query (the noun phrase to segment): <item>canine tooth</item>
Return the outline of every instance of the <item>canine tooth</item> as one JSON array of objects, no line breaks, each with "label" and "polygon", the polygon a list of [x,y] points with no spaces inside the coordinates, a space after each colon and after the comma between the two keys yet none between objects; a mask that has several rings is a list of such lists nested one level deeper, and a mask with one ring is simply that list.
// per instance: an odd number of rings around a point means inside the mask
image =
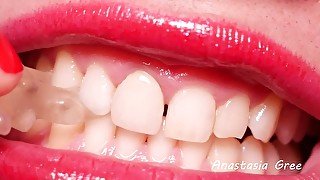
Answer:
[{"label": "canine tooth", "polygon": [[215,101],[211,94],[205,90],[198,88],[187,88],[179,91],[174,95],[170,102],[168,106],[168,112],[166,118],[166,122],[164,132],[166,137],[184,141],[195,142],[206,142],[209,138],[212,133],[215,115]]},{"label": "canine tooth", "polygon": [[29,131],[36,120],[36,116],[34,111],[30,109],[27,109],[15,115],[13,120],[12,123],[12,127],[22,132],[26,132]]},{"label": "canine tooth", "polygon": [[111,116],[114,124],[120,127],[132,131],[152,135],[158,134],[162,124],[162,117],[164,109],[164,101],[162,92],[160,87],[156,80],[151,76],[147,73],[143,71],[135,71],[135,72],[127,76],[125,80],[118,86],[115,92],[111,106]]},{"label": "canine tooth", "polygon": [[81,133],[83,129],[83,125],[82,124],[70,125],[66,125],[53,123],[51,127],[51,131],[49,136],[48,139],[46,146],[47,147],[55,149],[68,149],[71,144],[74,139],[75,141],[76,136],[80,134]]},{"label": "canine tooth", "polygon": [[205,160],[207,155],[212,141],[210,139],[206,142],[202,143],[198,143],[182,141],[179,142],[179,146],[181,151],[181,168],[188,169],[197,170],[201,169],[202,166]]},{"label": "canine tooth", "polygon": [[245,95],[238,95],[229,100],[223,105],[218,108],[217,107],[216,116],[216,120],[214,125],[214,129],[213,131],[216,137],[223,138],[233,137],[242,138],[245,132],[248,125],[249,117],[249,110],[250,102],[249,98]]},{"label": "canine tooth", "polygon": [[250,112],[249,127],[254,137],[264,142],[268,142],[274,133],[275,132],[278,121],[279,116],[282,105],[282,101],[278,97],[273,94],[270,94],[264,101],[253,108]]},{"label": "canine tooth", "polygon": [[85,146],[84,151],[89,152],[97,154],[101,154],[103,150],[103,147],[114,138],[115,134],[116,127],[115,126],[112,122],[109,114],[106,116],[89,120],[85,122],[85,128],[84,132]]},{"label": "canine tooth", "polygon": [[300,119],[298,125],[299,123],[299,125],[295,134],[293,138],[294,141],[298,143],[299,142],[302,140],[307,133],[308,130],[310,126],[310,120],[308,115],[304,114],[303,113]]},{"label": "canine tooth", "polygon": [[291,105],[287,105],[287,106],[283,108],[279,118],[278,127],[277,125],[276,133],[278,140],[284,144],[288,144],[292,139],[298,127],[298,125],[300,117],[300,110],[295,107]]},{"label": "canine tooth", "polygon": [[268,167],[266,171],[266,174],[272,175],[276,175],[280,172],[276,169],[275,170],[275,166],[277,162],[280,158],[279,159],[279,155],[275,147],[270,143],[265,143],[267,144],[263,144],[264,159],[267,164],[268,162]]},{"label": "canine tooth", "polygon": [[[260,141],[251,136],[249,136],[242,142],[241,147],[241,160],[247,163],[264,163],[263,150],[263,149],[262,145]],[[244,168],[246,169],[241,169],[241,172],[255,174],[263,174],[264,172],[264,170],[263,169],[259,170],[260,169],[256,169]]]},{"label": "canine tooth", "polygon": [[151,161],[156,162],[165,162],[170,154],[174,148],[174,145],[175,147],[177,141],[173,139],[165,137],[162,128],[159,133],[157,135],[149,136],[147,141],[148,143],[148,150]]},{"label": "canine tooth", "polygon": [[10,119],[9,119],[5,116],[4,115],[0,115],[0,135],[8,135],[10,133],[11,127],[11,123]]},{"label": "canine tooth", "polygon": [[72,56],[68,52],[64,51],[59,51],[61,52],[58,52],[55,64],[53,71],[52,81],[52,85],[63,88],[71,88],[78,87],[81,83],[83,75],[77,66]]},{"label": "canine tooth", "polygon": [[83,79],[82,85],[81,85],[79,94],[82,101],[87,108],[91,110],[94,114],[99,115],[105,115],[109,113],[111,108],[111,102],[115,87],[111,81],[109,77],[105,72],[103,68],[98,65],[94,64],[89,66],[85,75]]},{"label": "canine tooth", "polygon": [[235,169],[232,169],[224,168],[220,165],[223,163],[229,164],[231,163],[235,163],[240,161],[240,142],[237,140],[233,138],[219,139],[221,138],[214,138],[213,143],[209,152],[208,159],[211,166],[211,171],[218,172],[224,172],[235,171]]},{"label": "canine tooth", "polygon": [[146,135],[143,134],[130,131],[120,128],[117,129],[116,138],[116,145],[115,156],[118,158],[126,160],[133,160],[136,158],[136,154],[146,140]]},{"label": "canine tooth", "polygon": [[53,68],[53,66],[49,59],[45,56],[42,55],[39,59],[36,66],[36,69],[42,71],[47,72],[52,70]]}]

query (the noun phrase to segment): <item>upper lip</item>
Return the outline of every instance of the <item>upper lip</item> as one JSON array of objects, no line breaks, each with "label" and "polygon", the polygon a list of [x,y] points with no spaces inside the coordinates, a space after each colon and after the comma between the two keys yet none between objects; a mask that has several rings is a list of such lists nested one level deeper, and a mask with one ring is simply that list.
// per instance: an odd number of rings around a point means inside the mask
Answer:
[{"label": "upper lip", "polygon": [[300,58],[294,55],[271,39],[265,36],[255,32],[243,30],[231,23],[207,20],[199,18],[177,18],[153,13],[146,10],[120,3],[105,3],[101,5],[67,5],[57,8],[49,8],[9,21],[1,26],[0,30],[6,35],[19,52],[62,44],[82,41],[84,37],[92,36],[96,38],[95,41],[120,44],[124,46],[148,53],[154,53],[165,57],[176,58],[192,65],[211,66],[216,66],[233,69],[241,70],[247,77],[257,81],[274,91],[278,95],[301,108],[320,120],[320,112],[317,107],[320,102],[320,94],[314,92],[320,91],[320,76]]},{"label": "upper lip", "polygon": [[184,19],[156,14],[144,9],[136,8],[119,3],[106,3],[102,5],[72,5],[60,6],[59,9],[53,8],[44,9],[36,13],[25,16],[7,23],[0,28],[9,38],[18,51],[23,51],[43,47],[51,46],[76,40],[80,42],[83,37],[93,36],[104,42],[114,42],[129,47],[134,47],[149,53],[161,53],[162,56],[173,57],[194,65],[211,66],[222,66],[228,68],[236,67],[237,71],[241,70],[247,74],[247,78],[252,78],[269,88],[281,97],[292,103],[319,119],[320,115],[317,106],[320,102],[320,94],[314,93],[320,90],[319,82],[320,78],[318,74],[300,58],[296,56],[266,36],[251,31],[247,31],[237,28],[233,23],[219,22],[197,18]]}]

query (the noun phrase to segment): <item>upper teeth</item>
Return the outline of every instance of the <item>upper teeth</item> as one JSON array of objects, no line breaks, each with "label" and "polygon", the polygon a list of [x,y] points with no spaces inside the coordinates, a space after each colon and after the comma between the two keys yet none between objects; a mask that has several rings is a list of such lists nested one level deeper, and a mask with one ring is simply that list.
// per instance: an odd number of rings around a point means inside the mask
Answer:
[{"label": "upper teeth", "polygon": [[160,87],[156,80],[151,76],[147,73],[142,71],[137,71],[127,76],[127,77],[118,87],[115,92],[112,103],[111,108],[111,114],[112,120],[114,124],[128,130],[146,134],[154,135],[158,133],[162,123],[162,116],[164,108],[164,104],[163,95]]},{"label": "upper teeth", "polygon": [[210,93],[203,89],[195,88],[189,88],[178,91],[172,99],[169,104],[164,133],[168,137],[179,140],[195,142],[206,142],[209,138],[212,133],[215,115],[215,101]]}]

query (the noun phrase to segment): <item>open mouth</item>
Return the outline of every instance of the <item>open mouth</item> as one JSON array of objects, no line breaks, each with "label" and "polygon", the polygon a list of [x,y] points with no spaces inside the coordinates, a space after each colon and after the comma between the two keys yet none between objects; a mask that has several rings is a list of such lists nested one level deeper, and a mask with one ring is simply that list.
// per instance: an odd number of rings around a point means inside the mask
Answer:
[{"label": "open mouth", "polygon": [[49,8],[8,23],[2,29],[19,52],[26,67],[20,84],[9,94],[0,98],[0,104],[3,120],[0,126],[1,141],[0,150],[1,169],[0,174],[5,177],[34,179],[43,177],[52,179],[83,178],[167,178],[221,178],[244,177],[248,178],[267,177],[315,177],[319,176],[319,167],[318,160],[320,155],[318,142],[320,126],[318,120],[320,113],[317,106],[320,101],[320,96],[314,93],[318,91],[319,74],[301,59],[268,38],[260,34],[240,29],[234,24],[223,21],[213,22],[209,20],[176,18],[152,13],[140,8],[117,3],[108,3],[101,5],[78,6],[70,4],[54,9]]}]

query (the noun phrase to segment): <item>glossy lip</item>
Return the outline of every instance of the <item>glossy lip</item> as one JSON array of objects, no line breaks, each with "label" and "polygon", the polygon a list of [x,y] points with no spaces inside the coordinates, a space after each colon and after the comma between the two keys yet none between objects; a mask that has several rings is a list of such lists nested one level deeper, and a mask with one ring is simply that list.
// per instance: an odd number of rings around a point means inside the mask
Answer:
[{"label": "glossy lip", "polygon": [[[283,98],[293,103],[319,119],[320,115],[317,106],[320,102],[320,95],[313,93],[319,91],[319,75],[301,59],[295,56],[287,50],[266,37],[258,33],[238,29],[235,24],[219,21],[203,20],[199,18],[193,19],[179,19],[168,16],[162,16],[142,9],[119,3],[106,3],[102,4],[75,5],[71,4],[48,8],[13,21],[9,22],[0,28],[10,39],[16,49],[20,51],[28,50],[27,46],[33,49],[59,44],[68,34],[67,38],[74,36],[73,40],[81,41],[80,36],[94,36],[111,43],[115,42],[128,47],[134,47],[140,51],[151,53],[162,51],[161,55],[176,58],[192,65],[211,66],[218,66],[228,68],[236,67],[242,69],[241,73],[251,77],[269,88]],[[73,157],[80,162],[82,158],[88,157],[92,165],[102,162],[87,155],[70,155],[75,153],[59,151],[25,145],[25,147],[33,147],[32,152],[44,153],[42,164],[30,166],[30,171],[36,173],[38,168],[52,171],[60,165],[47,158],[50,156],[59,153]],[[4,142],[0,149],[0,158],[5,162],[15,159],[16,155],[8,155],[11,151],[23,156],[19,151],[15,151],[14,146],[10,146],[12,142],[2,141]],[[84,175],[90,174],[91,169],[86,169],[80,165],[73,168],[64,167],[70,175],[72,170],[78,175],[83,171]],[[252,175],[232,173],[225,173],[218,175],[214,173],[207,173],[214,177],[226,178],[235,176],[248,177],[257,177]],[[24,163],[30,164],[28,157],[23,157],[20,162],[24,170],[28,170]],[[105,162],[112,163],[112,170],[119,166],[115,160],[109,160]],[[141,169],[130,171],[133,176]],[[15,168],[5,163],[1,167]],[[196,172],[202,176],[207,176],[200,172]],[[188,171],[179,170],[174,173]],[[152,173],[155,177],[160,174]],[[59,158],[56,162],[63,162]],[[119,169],[111,172],[117,173]]]}]

